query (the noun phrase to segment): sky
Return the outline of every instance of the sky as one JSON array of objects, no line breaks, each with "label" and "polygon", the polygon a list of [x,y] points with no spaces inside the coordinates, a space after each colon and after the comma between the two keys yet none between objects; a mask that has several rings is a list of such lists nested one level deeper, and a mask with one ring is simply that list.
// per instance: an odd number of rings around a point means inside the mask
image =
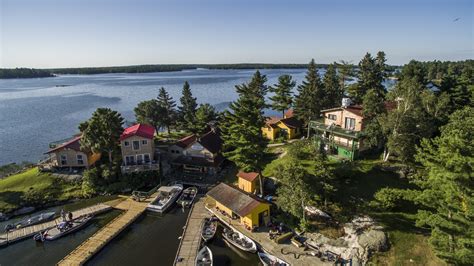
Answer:
[{"label": "sky", "polygon": [[319,63],[330,63],[334,61],[344,60],[356,63],[368,52],[374,54],[381,49],[386,53],[389,64],[402,65],[411,60],[461,60],[474,58],[473,32],[474,24],[473,0],[315,0],[311,1],[293,0],[137,0],[0,0],[0,68],[25,67],[44,68],[129,65],[146,64],[287,63],[307,63],[313,58]]}]

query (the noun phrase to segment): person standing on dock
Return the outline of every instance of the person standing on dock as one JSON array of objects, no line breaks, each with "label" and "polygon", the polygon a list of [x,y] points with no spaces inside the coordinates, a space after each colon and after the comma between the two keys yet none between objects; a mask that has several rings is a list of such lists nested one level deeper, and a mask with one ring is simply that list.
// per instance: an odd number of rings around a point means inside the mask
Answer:
[{"label": "person standing on dock", "polygon": [[61,210],[60,214],[63,221],[66,221],[66,215],[64,209],[61,209]]}]

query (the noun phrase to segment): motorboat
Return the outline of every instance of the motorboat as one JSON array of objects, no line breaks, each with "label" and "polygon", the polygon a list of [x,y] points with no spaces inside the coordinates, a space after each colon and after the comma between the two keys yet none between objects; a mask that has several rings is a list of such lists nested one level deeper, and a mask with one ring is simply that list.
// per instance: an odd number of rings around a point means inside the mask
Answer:
[{"label": "motorboat", "polygon": [[206,242],[213,238],[217,230],[218,223],[216,219],[217,218],[205,218],[205,219],[202,225],[202,229],[201,233],[202,239]]},{"label": "motorboat", "polygon": [[245,251],[254,253],[257,251],[257,247],[255,242],[251,239],[240,232],[232,229],[229,229],[225,228],[223,234],[222,234],[225,240],[226,240],[238,248]]},{"label": "motorboat", "polygon": [[87,216],[82,216],[72,220],[68,221],[62,221],[56,226],[52,228],[39,233],[34,236],[34,240],[43,242],[46,241],[52,241],[57,239],[65,235],[69,234],[78,230],[85,226],[93,217],[92,215],[85,215]]},{"label": "motorboat", "polygon": [[289,266],[290,264],[277,257],[267,253],[263,252],[258,252],[258,256],[260,260],[264,266]]},{"label": "motorboat", "polygon": [[27,218],[15,223],[6,225],[5,227],[5,231],[11,231],[25,227],[41,223],[52,220],[55,216],[56,212],[46,212]]},{"label": "motorboat", "polygon": [[158,195],[153,199],[151,203],[148,204],[147,209],[154,212],[162,213],[168,209],[177,199],[181,193],[183,189],[183,185],[179,184],[175,184],[177,185],[167,186],[161,186],[158,190]]},{"label": "motorboat", "polygon": [[196,187],[191,187],[184,189],[180,197],[178,198],[177,203],[183,207],[190,207],[192,204],[197,194],[198,190],[198,188]]},{"label": "motorboat", "polygon": [[198,266],[212,266],[213,264],[213,256],[212,252],[209,247],[205,246],[198,252],[198,253],[195,260],[195,265]]}]

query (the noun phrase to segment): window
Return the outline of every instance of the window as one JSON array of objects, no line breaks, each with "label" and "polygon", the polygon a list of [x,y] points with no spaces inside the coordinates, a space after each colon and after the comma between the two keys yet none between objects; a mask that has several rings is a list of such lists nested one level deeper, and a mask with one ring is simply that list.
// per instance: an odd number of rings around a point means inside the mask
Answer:
[{"label": "window", "polygon": [[124,141],[124,146],[127,147],[129,146],[129,142],[128,141]]},{"label": "window", "polygon": [[345,128],[347,129],[354,130],[355,128],[355,119],[353,118],[345,118]]},{"label": "window", "polygon": [[80,165],[84,165],[84,163],[83,156],[80,154],[78,154],[77,157],[77,164]]},{"label": "window", "polygon": [[61,165],[67,165],[67,159],[66,155],[61,155],[60,157]]},{"label": "window", "polygon": [[140,146],[140,142],[138,141],[133,141],[133,150],[139,150]]},{"label": "window", "polygon": [[142,140],[142,145],[147,145],[147,140]]},{"label": "window", "polygon": [[148,154],[144,154],[144,159],[145,163],[149,163],[150,161],[150,155]]},{"label": "window", "polygon": [[333,114],[329,114],[328,117],[329,120],[337,120],[337,116]]},{"label": "window", "polygon": [[143,155],[139,154],[138,156],[137,154],[137,164],[142,164],[143,162]]},{"label": "window", "polygon": [[134,156],[127,156],[125,157],[126,165],[133,165],[135,160]]}]

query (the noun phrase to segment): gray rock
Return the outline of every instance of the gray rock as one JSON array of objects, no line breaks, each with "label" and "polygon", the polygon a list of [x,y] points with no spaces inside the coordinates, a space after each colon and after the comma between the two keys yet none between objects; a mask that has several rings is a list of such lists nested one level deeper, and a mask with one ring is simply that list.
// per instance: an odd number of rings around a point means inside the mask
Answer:
[{"label": "gray rock", "polygon": [[370,254],[374,252],[384,251],[388,249],[388,240],[386,235],[385,232],[378,230],[371,229],[363,233],[359,236],[358,242],[362,247],[366,247],[366,251]]}]

